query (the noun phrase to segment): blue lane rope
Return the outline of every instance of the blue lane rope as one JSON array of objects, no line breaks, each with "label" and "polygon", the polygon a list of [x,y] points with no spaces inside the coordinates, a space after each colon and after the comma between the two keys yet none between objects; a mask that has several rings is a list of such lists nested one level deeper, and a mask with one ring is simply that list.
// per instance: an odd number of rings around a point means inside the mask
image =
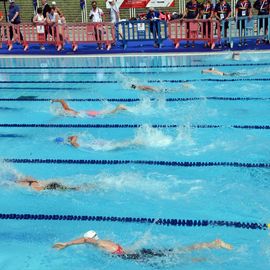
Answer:
[{"label": "blue lane rope", "polygon": [[0,138],[18,138],[27,137],[25,135],[15,134],[0,134]]},{"label": "blue lane rope", "polygon": [[22,108],[18,108],[8,107],[0,107],[0,111],[17,111],[22,110]]},{"label": "blue lane rope", "polygon": [[[149,80],[146,82],[151,83],[178,83],[197,82],[225,82],[246,81],[270,81],[270,78],[242,78],[222,79],[216,79],[206,78],[204,79],[197,79],[177,80]],[[1,81],[2,84],[27,84],[25,83],[32,84],[45,84],[43,83],[52,84],[114,84],[121,83],[121,81],[111,80],[107,80],[101,81],[97,80],[73,81],[45,81],[47,82],[41,81],[17,81],[13,80],[11,81]],[[43,89],[38,89],[41,90],[45,90]]]},{"label": "blue lane rope", "polygon": [[64,67],[58,66],[52,66],[42,67],[38,66],[26,67],[9,67],[5,66],[0,68],[3,70],[9,70],[7,69],[13,70],[24,69],[22,70],[31,69],[40,69],[42,74],[42,70],[49,69],[101,69],[127,69],[156,68],[158,69],[163,68],[186,68],[207,67],[229,67],[250,66],[270,66],[270,63],[226,63],[224,64],[207,64],[187,65],[162,65],[154,66],[150,65],[138,66],[69,66],[71,67],[63,66]]},{"label": "blue lane rope", "polygon": [[228,162],[224,161],[218,162],[219,161],[214,162],[202,161],[197,162],[183,161],[166,161],[144,160],[92,160],[86,159],[81,160],[75,159],[77,160],[71,159],[28,159],[10,158],[6,158],[2,161],[9,163],[26,163],[49,164],[83,164],[90,165],[88,164],[95,165],[124,165],[131,164],[148,165],[161,166],[184,167],[235,167],[258,168],[270,168],[270,163],[255,163],[233,162]]},{"label": "blue lane rope", "polygon": [[[175,102],[196,101],[211,100],[232,101],[257,101],[266,100],[266,101],[270,100],[270,97],[266,97],[262,98],[258,97],[195,97],[183,98],[180,97],[176,98],[166,98],[165,100],[168,102]],[[143,100],[144,99],[136,98],[83,98],[85,99],[79,98],[70,98],[64,100],[68,101],[72,101],[81,102],[85,101],[90,102],[99,102],[103,101],[114,102],[138,102]],[[0,98],[0,101],[22,101],[39,102],[43,101],[46,102],[52,100],[48,98],[35,98],[21,97],[19,98]],[[159,100],[160,99],[154,98],[150,98],[151,101]]]},{"label": "blue lane rope", "polygon": [[[107,80],[101,81],[95,80],[77,81],[42,81],[17,81],[13,80],[11,81],[1,81],[1,83],[6,84],[21,84],[25,83],[34,84],[68,84],[66,83],[73,84],[77,84],[94,83],[118,83],[118,81],[114,80]],[[44,90],[43,88],[39,88],[39,90]],[[55,91],[55,88],[54,89]]]},{"label": "blue lane rope", "polygon": [[53,215],[39,214],[18,214],[12,213],[10,214],[0,213],[0,219],[3,220],[50,220],[73,221],[84,221],[107,222],[135,223],[153,224],[167,226],[190,227],[231,227],[244,229],[261,230],[265,230],[270,229],[270,224],[265,223],[249,222],[230,221],[216,220],[202,220],[180,219],[152,218],[130,217],[101,216],[74,215],[63,215],[57,214]]},{"label": "blue lane rope", "polygon": [[43,88],[37,87],[17,87],[17,85],[15,89],[15,87],[0,87],[1,90],[15,90],[13,91],[22,90],[29,90],[29,91],[33,90],[46,91],[63,90],[82,90],[81,88],[77,88],[69,87],[71,88],[67,87],[69,88],[63,87],[53,87],[53,89],[49,88],[51,89],[44,87],[46,88],[42,87]]},{"label": "blue lane rope", "polygon": [[177,83],[194,82],[201,82],[199,81],[208,82],[227,82],[244,81],[270,81],[270,78],[236,78],[218,79],[207,78],[203,79],[197,79],[179,80],[149,80],[146,82],[151,83],[168,83],[166,82],[173,83]]},{"label": "blue lane rope", "polygon": [[[138,128],[144,126],[141,124],[0,124],[0,127],[7,127],[11,128],[15,127],[26,128]],[[205,124],[199,125],[192,125],[186,126],[188,125],[166,124],[154,124],[150,127],[157,128],[174,128],[185,127],[202,129],[221,128],[225,128],[246,129],[253,129],[268,130],[270,129],[270,125],[227,125],[229,126],[223,125],[209,125]]]},{"label": "blue lane rope", "polygon": [[[98,72],[57,72],[57,75],[61,74],[66,75],[73,75],[71,74],[78,75],[91,75],[102,74],[106,75],[119,74],[128,74],[132,75],[133,74],[159,74],[162,72],[158,71],[143,71],[123,72],[107,72],[109,71],[102,72],[96,71]],[[28,71],[27,73],[23,71],[19,71],[21,72],[0,72],[0,74],[20,75],[26,75],[24,74],[30,75],[28,74],[35,75],[39,75],[43,72],[30,72]],[[45,74],[55,75],[55,72],[49,72]],[[178,73],[180,71],[174,71],[174,73]],[[173,71],[169,72],[172,73]]]}]

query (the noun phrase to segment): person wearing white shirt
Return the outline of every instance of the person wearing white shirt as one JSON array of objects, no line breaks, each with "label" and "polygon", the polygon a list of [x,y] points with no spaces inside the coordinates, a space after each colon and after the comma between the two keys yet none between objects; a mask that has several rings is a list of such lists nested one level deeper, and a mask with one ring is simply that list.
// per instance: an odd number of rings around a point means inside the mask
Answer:
[{"label": "person wearing white shirt", "polygon": [[[104,15],[103,10],[97,7],[97,3],[98,2],[94,1],[92,3],[92,8],[89,15],[90,20],[94,23],[99,23],[103,21],[103,17]],[[94,30],[95,32],[95,37],[97,41],[100,40],[102,40],[102,32],[99,26],[95,26]],[[102,43],[100,42],[98,42],[98,47],[96,48],[102,50],[103,48]]]},{"label": "person wearing white shirt", "polygon": [[[111,23],[117,24],[120,20],[120,15],[119,8],[116,3],[115,0],[108,0],[108,1],[110,5],[110,13]],[[122,34],[121,25],[119,26],[116,25],[115,29],[116,33],[116,37],[119,33],[119,35],[122,39]],[[113,45],[115,45],[114,43]]]},{"label": "person wearing white shirt", "polygon": [[111,22],[114,23],[114,24],[119,22],[120,18],[120,16],[119,9],[114,0],[108,0],[108,1],[110,5],[110,14]]},{"label": "person wearing white shirt", "polygon": [[101,9],[97,7],[97,3],[98,2],[94,1],[92,3],[92,8],[89,15],[90,20],[92,20],[92,22],[102,22],[103,20],[104,13],[103,13],[102,9]]}]

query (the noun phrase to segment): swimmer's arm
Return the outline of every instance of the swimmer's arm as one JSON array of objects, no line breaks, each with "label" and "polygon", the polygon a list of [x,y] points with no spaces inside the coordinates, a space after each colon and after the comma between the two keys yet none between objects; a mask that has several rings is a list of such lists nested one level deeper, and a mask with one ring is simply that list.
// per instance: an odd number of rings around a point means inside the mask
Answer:
[{"label": "swimmer's arm", "polygon": [[65,111],[70,112],[76,114],[78,114],[78,112],[69,107],[69,105],[64,101],[66,100],[60,99],[54,99],[50,101],[53,103],[57,102],[61,104],[62,107]]},{"label": "swimmer's arm", "polygon": [[81,238],[76,239],[66,242],[60,242],[53,245],[53,249],[54,248],[58,250],[60,250],[73,245],[88,244],[93,244],[93,245],[97,244],[97,240],[89,238],[85,238],[83,237]]},{"label": "swimmer's arm", "polygon": [[80,146],[77,142],[78,137],[76,136],[71,136],[69,140],[70,144],[74,147],[78,148]]},{"label": "swimmer's arm", "polygon": [[145,91],[158,91],[156,89],[150,86],[138,86],[138,89]]}]

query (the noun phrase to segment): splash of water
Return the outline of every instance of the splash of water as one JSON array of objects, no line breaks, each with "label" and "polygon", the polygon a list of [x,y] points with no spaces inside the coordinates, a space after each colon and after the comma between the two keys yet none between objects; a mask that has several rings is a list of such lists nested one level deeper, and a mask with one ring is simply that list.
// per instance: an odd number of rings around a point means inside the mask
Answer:
[{"label": "splash of water", "polygon": [[157,197],[162,199],[171,200],[177,200],[184,197],[188,197],[198,193],[203,189],[202,184],[202,180],[198,179],[190,180],[179,179],[176,177],[164,175],[150,175],[144,176],[138,173],[132,173],[122,173],[118,175],[101,174],[97,176],[95,184],[101,187],[103,191],[107,192],[111,190],[124,191],[129,190],[129,192],[133,192],[143,194],[149,197]]},{"label": "splash of water", "polygon": [[16,180],[22,177],[22,174],[18,172],[15,168],[11,166],[11,164],[6,163],[2,161],[0,163],[0,185],[8,186],[13,185]]},{"label": "splash of water", "polygon": [[134,141],[135,142],[140,145],[152,147],[156,148],[169,146],[173,142],[173,138],[170,136],[164,134],[160,129],[154,128],[148,125],[144,125],[138,129],[135,136]]},{"label": "splash of water", "polygon": [[118,141],[112,140],[106,140],[98,138],[97,140],[93,135],[89,134],[83,134],[79,136],[78,144],[85,150],[104,151],[110,151],[128,148],[133,147],[150,147],[155,148],[166,147],[170,145],[173,141],[172,137],[164,134],[160,129],[153,128],[148,125],[144,125],[137,130],[134,138],[129,140]]},{"label": "splash of water", "polygon": [[128,111],[134,114],[139,115],[147,115],[156,113],[156,108],[155,110],[152,106],[152,103],[150,99],[151,98],[142,98],[140,102],[135,106],[128,106]]}]

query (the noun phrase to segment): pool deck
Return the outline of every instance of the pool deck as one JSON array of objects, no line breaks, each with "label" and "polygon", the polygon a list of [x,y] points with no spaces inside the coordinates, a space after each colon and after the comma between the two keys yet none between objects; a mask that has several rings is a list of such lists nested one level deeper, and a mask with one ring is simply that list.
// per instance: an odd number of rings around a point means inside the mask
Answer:
[{"label": "pool deck", "polygon": [[209,48],[203,48],[203,43],[199,42],[195,43],[195,47],[184,48],[185,41],[181,43],[179,48],[175,49],[172,42],[169,40],[163,41],[162,48],[153,48],[153,42],[129,42],[127,48],[123,50],[123,46],[119,43],[112,47],[112,49],[108,51],[104,49],[104,50],[96,50],[96,44],[79,44],[78,51],[74,52],[72,50],[71,44],[66,44],[65,49],[59,52],[56,50],[55,46],[51,45],[45,45],[46,50],[41,50],[38,44],[30,45],[28,50],[24,52],[22,45],[14,44],[13,49],[9,52],[6,45],[3,45],[2,49],[0,49],[0,55],[8,55],[12,56],[17,55],[57,55],[61,56],[70,55],[111,55],[116,54],[120,55],[127,54],[160,54],[165,53],[186,54],[199,53],[208,54],[224,52],[235,51],[254,51],[270,50],[270,45],[261,44],[256,47],[255,40],[248,40],[248,46],[242,47],[238,47],[236,43],[232,49],[228,48],[216,48],[212,50]]}]

